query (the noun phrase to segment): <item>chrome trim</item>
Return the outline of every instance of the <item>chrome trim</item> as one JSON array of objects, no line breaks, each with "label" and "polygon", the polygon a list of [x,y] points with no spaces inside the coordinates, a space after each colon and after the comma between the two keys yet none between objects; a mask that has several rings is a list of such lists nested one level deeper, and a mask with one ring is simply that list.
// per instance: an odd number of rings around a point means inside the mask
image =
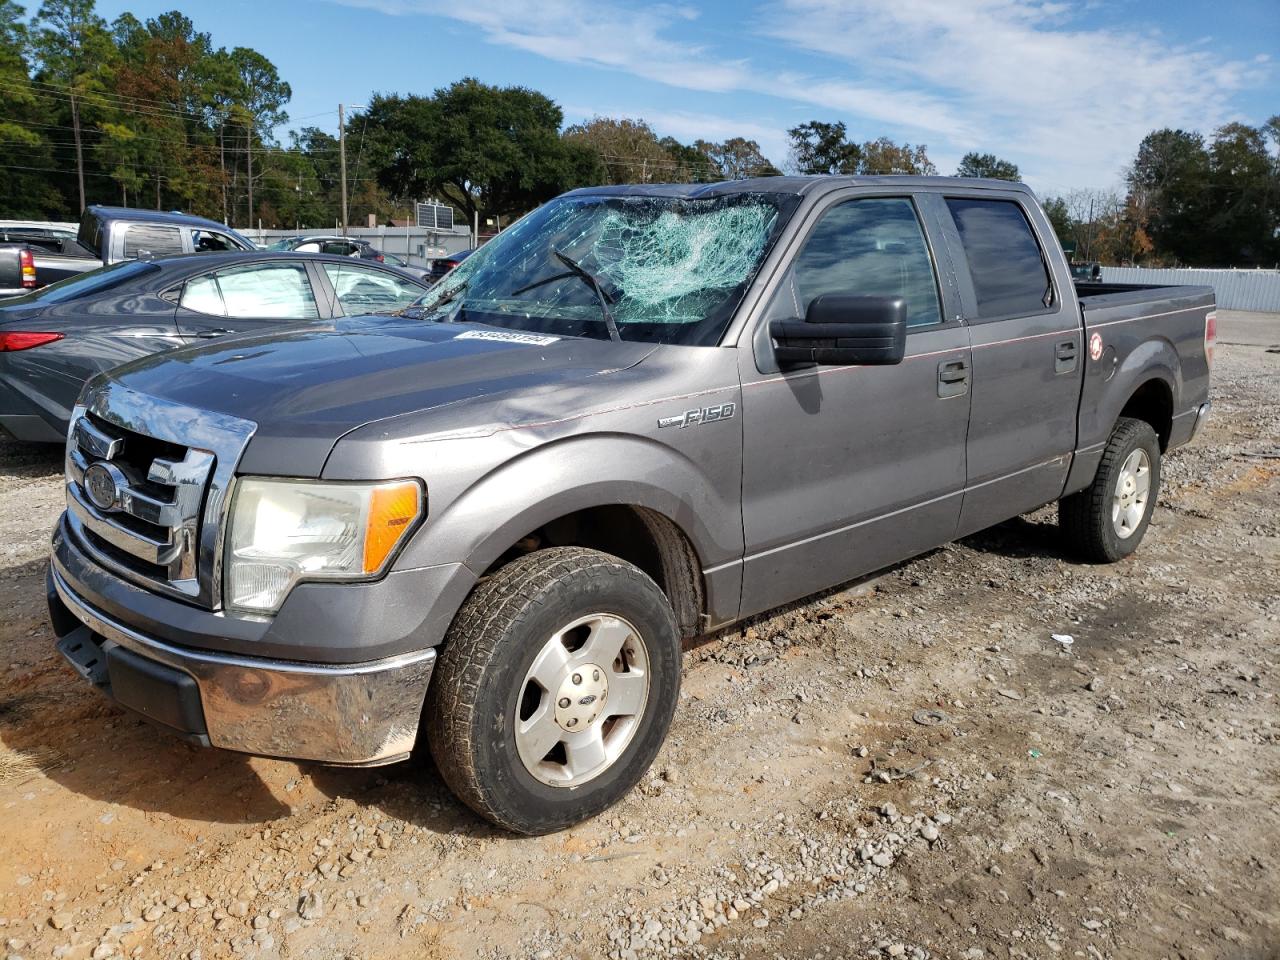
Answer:
[{"label": "chrome trim", "polygon": [[97,428],[87,420],[81,418],[73,421],[72,432],[72,437],[76,445],[88,451],[94,456],[104,460],[112,460],[122,450],[124,443],[124,439],[109,436]]},{"label": "chrome trim", "polygon": [[104,650],[115,644],[193,676],[198,686],[211,746],[254,754],[350,765],[378,765],[406,758],[416,743],[420,714],[437,655],[434,648],[375,661],[348,665],[321,665],[210,653],[177,647],[144,635],[95,609],[73,592],[54,564],[51,570],[55,590],[72,615],[103,639]]},{"label": "chrome trim", "polygon": [[179,552],[170,558],[168,581],[146,576],[103,557],[100,551],[94,551],[95,559],[119,575],[141,585],[218,610],[221,602],[221,553],[224,517],[235,468],[257,424],[224,414],[198,409],[135,391],[109,378],[91,381],[72,413],[66,467],[68,486],[80,483],[89,461],[78,449],[82,424],[101,437],[107,434],[83,418],[86,410],[107,424],[116,424],[129,431],[186,447],[184,460],[157,459],[149,466],[147,480],[175,488],[174,500],[168,504],[132,487],[122,499],[121,509],[132,516],[175,530],[170,539]]}]

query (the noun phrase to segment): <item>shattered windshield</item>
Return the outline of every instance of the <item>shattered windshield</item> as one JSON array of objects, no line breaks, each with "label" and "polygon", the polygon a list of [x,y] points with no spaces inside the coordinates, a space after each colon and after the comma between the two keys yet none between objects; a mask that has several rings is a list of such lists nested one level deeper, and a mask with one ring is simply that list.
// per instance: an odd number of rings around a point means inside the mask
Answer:
[{"label": "shattered windshield", "polygon": [[[760,193],[702,199],[650,196],[589,196],[561,198],[538,209],[489,242],[443,279],[421,302],[426,315],[551,334],[608,338],[608,313],[623,340],[700,345],[716,343],[797,200],[791,196]],[[565,267],[570,260],[580,271]]]}]

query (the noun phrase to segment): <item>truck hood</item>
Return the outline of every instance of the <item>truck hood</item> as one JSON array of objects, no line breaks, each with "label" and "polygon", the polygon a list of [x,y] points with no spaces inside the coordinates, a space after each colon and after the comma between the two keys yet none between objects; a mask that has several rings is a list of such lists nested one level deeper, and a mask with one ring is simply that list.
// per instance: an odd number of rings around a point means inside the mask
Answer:
[{"label": "truck hood", "polygon": [[373,316],[339,319],[326,325],[277,329],[268,334],[238,336],[145,358],[112,370],[106,377],[131,391],[251,421],[257,428],[240,464],[240,472],[297,476],[318,476],[336,441],[350,430],[388,418],[452,407],[460,412],[470,401],[516,391],[547,391],[636,365],[655,348],[650,344],[538,335],[489,326]]}]

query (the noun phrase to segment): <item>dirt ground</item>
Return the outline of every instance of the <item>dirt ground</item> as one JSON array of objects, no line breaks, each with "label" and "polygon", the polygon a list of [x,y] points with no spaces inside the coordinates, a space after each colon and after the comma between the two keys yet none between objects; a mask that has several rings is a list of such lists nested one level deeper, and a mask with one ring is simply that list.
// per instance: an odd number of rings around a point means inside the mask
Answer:
[{"label": "dirt ground", "polygon": [[877,580],[792,606],[688,650],[683,693],[671,738],[647,783],[607,815],[563,834],[528,840],[490,830],[451,798],[427,763],[353,772],[194,749],[172,740],[100,699],[55,656],[43,604],[44,553],[61,504],[59,453],[17,444],[0,445],[0,840],[0,956],[20,957],[505,958],[966,958],[1280,958],[1280,316],[1221,314],[1211,421],[1205,435],[1167,460],[1159,509],[1138,555],[1112,567],[1082,566],[1061,555],[1048,509],[905,563]]}]

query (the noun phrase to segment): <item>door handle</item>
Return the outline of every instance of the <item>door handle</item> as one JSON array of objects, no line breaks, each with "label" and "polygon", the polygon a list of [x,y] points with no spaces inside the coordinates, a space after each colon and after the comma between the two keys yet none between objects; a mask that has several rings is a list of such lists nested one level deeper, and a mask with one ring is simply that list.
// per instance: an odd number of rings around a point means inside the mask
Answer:
[{"label": "door handle", "polygon": [[1075,369],[1078,349],[1075,339],[1055,343],[1055,374],[1070,372]]},{"label": "door handle", "polygon": [[967,391],[967,386],[969,378],[969,366],[966,360],[952,360],[939,363],[937,370],[937,394],[939,398],[951,398],[964,395]]},{"label": "door handle", "polygon": [[196,336],[203,339],[210,339],[225,335],[234,333],[234,330],[222,328],[217,328],[199,332]]}]

